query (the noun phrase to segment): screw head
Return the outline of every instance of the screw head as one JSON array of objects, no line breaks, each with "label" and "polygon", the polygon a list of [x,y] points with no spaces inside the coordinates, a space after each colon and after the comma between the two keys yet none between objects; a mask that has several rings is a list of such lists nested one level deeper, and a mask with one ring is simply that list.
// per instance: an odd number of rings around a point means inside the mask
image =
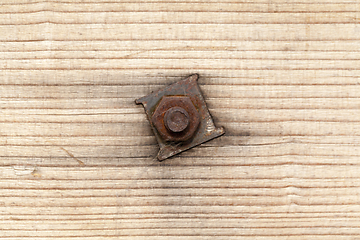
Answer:
[{"label": "screw head", "polygon": [[173,107],[166,111],[166,112],[164,116],[164,122],[167,129],[175,133],[181,132],[185,130],[188,127],[189,123],[189,115],[187,111],[180,107]]},{"label": "screw head", "polygon": [[160,101],[153,114],[151,119],[152,123],[159,134],[164,141],[171,142],[185,142],[193,137],[200,123],[200,115],[189,96],[164,96]]}]

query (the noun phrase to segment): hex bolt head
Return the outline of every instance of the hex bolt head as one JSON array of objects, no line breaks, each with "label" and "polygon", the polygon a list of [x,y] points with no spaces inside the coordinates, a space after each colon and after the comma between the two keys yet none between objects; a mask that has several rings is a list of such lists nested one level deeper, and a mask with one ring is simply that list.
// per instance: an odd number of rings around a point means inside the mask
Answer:
[{"label": "hex bolt head", "polygon": [[224,128],[220,127],[216,127],[207,107],[197,82],[199,74],[193,74],[187,78],[177,82],[136,100],[136,104],[142,104],[144,108],[152,129],[159,144],[160,150],[158,153],[157,158],[161,161],[222,135],[225,133]]},{"label": "hex bolt head", "polygon": [[166,128],[172,132],[176,133],[184,131],[189,125],[189,115],[187,111],[180,107],[173,107],[166,111],[164,118],[164,121]]},{"label": "hex bolt head", "polygon": [[164,141],[169,142],[184,142],[192,138],[197,130],[200,123],[200,116],[198,111],[195,107],[192,101],[189,96],[164,96],[160,101],[154,112],[151,119],[152,123],[159,134]]}]

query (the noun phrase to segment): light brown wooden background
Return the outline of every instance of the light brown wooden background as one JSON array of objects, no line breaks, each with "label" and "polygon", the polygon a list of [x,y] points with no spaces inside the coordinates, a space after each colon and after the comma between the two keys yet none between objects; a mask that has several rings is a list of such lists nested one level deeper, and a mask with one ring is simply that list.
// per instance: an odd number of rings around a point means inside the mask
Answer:
[{"label": "light brown wooden background", "polygon": [[[240,0],[172,0],[120,1],[110,0],[64,0],[56,1],[28,0],[1,0],[0,13],[0,239],[151,239],[200,239],[277,239],[360,239],[360,24],[360,0]],[[135,99],[183,78],[193,73],[200,73],[199,83],[217,125],[226,127],[227,135],[161,163],[156,161],[157,146],[142,107],[134,104]]]}]

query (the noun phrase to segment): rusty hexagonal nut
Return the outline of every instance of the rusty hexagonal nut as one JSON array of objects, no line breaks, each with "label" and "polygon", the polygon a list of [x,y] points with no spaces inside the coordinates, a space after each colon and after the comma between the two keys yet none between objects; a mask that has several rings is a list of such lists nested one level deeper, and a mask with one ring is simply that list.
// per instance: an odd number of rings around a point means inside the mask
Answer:
[{"label": "rusty hexagonal nut", "polygon": [[185,79],[177,82],[158,90],[136,100],[136,104],[142,104],[146,114],[150,122],[160,149],[157,156],[158,160],[161,161],[208,141],[209,141],[226,133],[223,127],[216,127],[208,109],[205,101],[197,82],[199,75],[193,74]]},{"label": "rusty hexagonal nut", "polygon": [[151,119],[153,124],[160,135],[165,141],[172,142],[185,142],[193,137],[199,125],[200,121],[200,117],[199,113],[191,100],[189,96],[164,96],[160,101]]}]

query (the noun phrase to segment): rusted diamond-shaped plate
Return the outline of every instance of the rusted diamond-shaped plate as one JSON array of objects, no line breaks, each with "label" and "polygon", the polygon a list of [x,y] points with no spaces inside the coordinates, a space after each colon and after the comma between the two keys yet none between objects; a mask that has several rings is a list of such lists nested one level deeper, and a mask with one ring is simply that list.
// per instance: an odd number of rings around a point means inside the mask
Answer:
[{"label": "rusted diamond-shaped plate", "polygon": [[[136,104],[142,104],[144,108],[160,148],[160,150],[157,156],[160,161],[164,160],[174,155],[189,149],[219,136],[223,135],[225,131],[223,127],[217,128],[215,125],[204,100],[197,82],[198,74],[190,75],[186,80],[182,80],[156,92],[154,92],[149,95],[135,100]],[[185,142],[176,143],[165,141],[161,136],[151,120],[155,110],[161,100],[165,96],[185,96],[189,97],[197,110],[199,112],[201,121],[192,139]]]}]

